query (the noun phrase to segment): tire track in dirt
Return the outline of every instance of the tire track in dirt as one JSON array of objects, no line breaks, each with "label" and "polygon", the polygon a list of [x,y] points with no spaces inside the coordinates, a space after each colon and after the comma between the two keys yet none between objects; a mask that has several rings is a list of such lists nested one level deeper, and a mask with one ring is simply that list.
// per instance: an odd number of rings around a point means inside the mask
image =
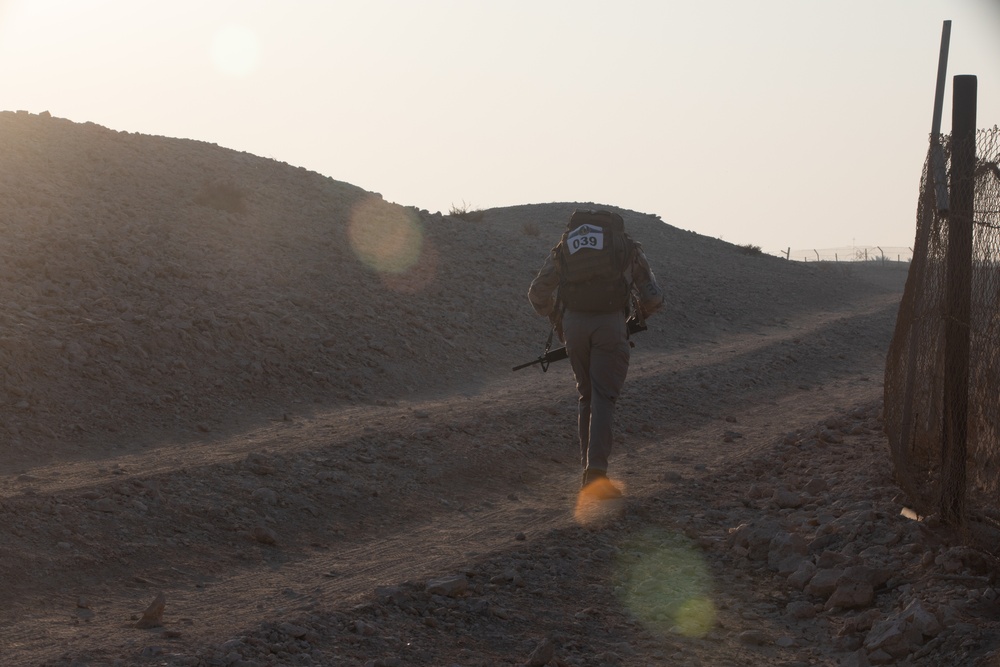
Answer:
[{"label": "tire track in dirt", "polygon": [[[371,591],[374,582],[391,582],[460,565],[470,551],[491,552],[514,539],[514,532],[501,528],[496,519],[506,513],[497,509],[477,514],[452,511],[438,502],[437,491],[416,497],[426,507],[424,523],[408,524],[402,532],[384,531],[365,537],[365,530],[352,536],[350,548],[330,547],[304,557],[301,553],[265,568],[251,567],[235,574],[192,570],[184,565],[163,576],[164,563],[147,562],[146,567],[161,573],[153,577],[146,568],[136,589],[122,595],[97,582],[122,582],[120,572],[91,570],[77,586],[78,592],[42,590],[40,597],[20,599],[22,605],[35,608],[58,607],[54,615],[10,617],[3,624],[5,653],[11,661],[19,654],[56,656],[53,652],[77,644],[89,650],[113,642],[156,589],[167,591],[169,616],[180,621],[180,634],[194,637],[194,645],[254,625],[263,612],[288,609],[283,590],[306,588],[313,597],[336,603]],[[470,398],[416,402],[399,407],[365,407],[321,415],[299,423],[281,423],[238,437],[193,447],[189,445],[157,448],[136,454],[33,468],[28,495],[64,499],[79,492],[135,480],[162,479],[162,487],[204,468],[207,479],[219,476],[218,468],[237,465],[260,451],[279,452],[285,460],[333,450],[346,460],[382,442],[407,437],[445,421],[477,436],[500,432],[491,423],[508,421],[509,415],[546,400],[502,389]],[[567,514],[538,511],[524,515],[525,503],[511,501],[506,486],[524,486],[513,477],[491,496],[475,495],[477,502],[500,506],[512,503],[518,531],[544,530],[568,522]],[[100,587],[95,615],[86,614],[86,632],[80,633],[73,597]],[[8,481],[3,495],[15,503],[26,493],[23,486]],[[385,511],[373,506],[362,511],[373,523]],[[458,480],[472,472],[460,462]],[[334,578],[321,576],[334,570],[345,574]],[[490,459],[475,467],[497,468]],[[260,610],[255,606],[269,599],[276,601]],[[483,411],[483,405],[492,406],[492,415]],[[369,441],[364,447],[358,442],[368,435]],[[49,629],[39,637],[39,625]],[[200,628],[211,628],[209,636]]]}]

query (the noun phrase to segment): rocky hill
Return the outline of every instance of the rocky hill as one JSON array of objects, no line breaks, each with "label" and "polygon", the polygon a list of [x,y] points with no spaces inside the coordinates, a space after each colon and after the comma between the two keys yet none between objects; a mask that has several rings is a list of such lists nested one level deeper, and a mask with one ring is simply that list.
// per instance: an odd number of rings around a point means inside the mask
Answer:
[{"label": "rocky hill", "polygon": [[[490,211],[474,222],[389,203],[376,194],[286,164],[201,142],[131,134],[43,115],[0,113],[0,406],[0,434],[7,461],[29,461],[43,453],[68,454],[118,440],[188,438],[281,414],[301,404],[389,400],[419,392],[446,392],[505,373],[513,363],[536,355],[545,336],[545,324],[526,306],[526,287],[574,207],[592,203],[530,205]],[[621,210],[633,235],[642,242],[669,297],[669,310],[644,345],[666,348],[738,328],[771,326],[820,301],[834,311],[850,299],[851,280],[829,281],[829,269],[746,254],[733,245],[680,230],[650,215]]]}]

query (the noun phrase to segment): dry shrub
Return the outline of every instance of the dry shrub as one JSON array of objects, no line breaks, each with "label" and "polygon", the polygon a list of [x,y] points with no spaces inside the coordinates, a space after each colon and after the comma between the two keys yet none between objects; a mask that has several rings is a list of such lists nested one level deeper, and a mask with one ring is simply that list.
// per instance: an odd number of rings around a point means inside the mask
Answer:
[{"label": "dry shrub", "polygon": [[471,209],[470,206],[463,201],[461,206],[452,205],[449,215],[466,221],[475,222],[483,221],[484,211],[477,209]]}]

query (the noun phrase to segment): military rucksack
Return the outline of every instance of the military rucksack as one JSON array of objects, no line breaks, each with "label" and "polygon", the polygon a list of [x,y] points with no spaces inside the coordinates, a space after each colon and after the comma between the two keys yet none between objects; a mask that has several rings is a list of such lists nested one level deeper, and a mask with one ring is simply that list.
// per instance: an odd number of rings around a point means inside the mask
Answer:
[{"label": "military rucksack", "polygon": [[607,211],[576,210],[571,217],[558,246],[561,278],[559,290],[560,299],[566,309],[583,312],[608,313],[618,311],[627,311],[629,307],[629,286],[624,274],[634,251],[634,244],[625,232],[623,220],[619,214]]}]

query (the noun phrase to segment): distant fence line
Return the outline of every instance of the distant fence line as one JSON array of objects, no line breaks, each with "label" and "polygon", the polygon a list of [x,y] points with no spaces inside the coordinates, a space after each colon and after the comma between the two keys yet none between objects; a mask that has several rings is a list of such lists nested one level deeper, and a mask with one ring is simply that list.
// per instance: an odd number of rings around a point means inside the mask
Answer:
[{"label": "distant fence line", "polygon": [[820,249],[788,249],[777,254],[790,260],[808,262],[826,261],[831,262],[857,262],[870,261],[893,262],[910,262],[913,254],[912,248],[891,246],[844,246],[844,247]]}]

